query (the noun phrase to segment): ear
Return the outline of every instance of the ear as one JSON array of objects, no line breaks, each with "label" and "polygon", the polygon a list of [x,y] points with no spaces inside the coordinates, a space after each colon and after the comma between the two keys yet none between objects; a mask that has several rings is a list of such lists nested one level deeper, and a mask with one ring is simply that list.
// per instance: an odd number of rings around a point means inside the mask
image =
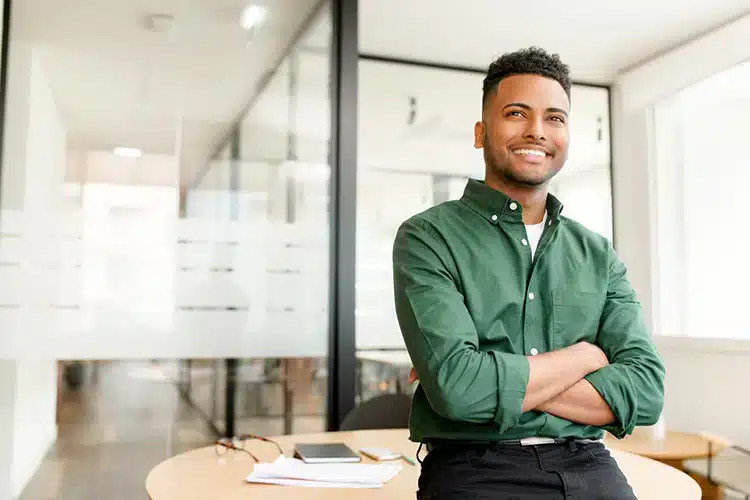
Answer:
[{"label": "ear", "polygon": [[475,125],[474,130],[474,148],[480,149],[484,147],[485,125],[482,121],[478,121]]}]

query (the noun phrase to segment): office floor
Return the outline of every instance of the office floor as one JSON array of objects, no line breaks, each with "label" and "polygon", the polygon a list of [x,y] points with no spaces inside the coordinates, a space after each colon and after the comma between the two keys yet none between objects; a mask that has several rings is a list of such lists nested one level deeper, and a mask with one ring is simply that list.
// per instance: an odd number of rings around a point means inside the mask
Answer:
[{"label": "office floor", "polygon": [[[212,442],[213,435],[195,410],[180,398],[174,384],[168,379],[148,375],[170,370],[171,365],[139,362],[113,362],[98,365],[98,369],[89,372],[82,387],[76,391],[66,389],[62,392],[58,433],[58,440],[18,500],[90,500],[106,498],[112,500],[145,499],[144,481],[151,468],[168,457]],[[240,418],[237,423],[238,432],[251,432],[268,435],[279,434],[283,424],[282,419],[275,417]],[[314,432],[323,429],[322,418],[315,416],[297,416],[294,420],[294,432]],[[266,405],[278,413],[278,398],[267,397]]]}]

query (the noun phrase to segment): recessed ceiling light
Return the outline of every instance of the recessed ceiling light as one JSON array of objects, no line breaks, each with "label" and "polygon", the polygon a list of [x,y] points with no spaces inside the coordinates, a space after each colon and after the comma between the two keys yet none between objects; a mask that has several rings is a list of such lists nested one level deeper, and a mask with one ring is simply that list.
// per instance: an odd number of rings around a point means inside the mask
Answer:
[{"label": "recessed ceiling light", "polygon": [[114,154],[121,157],[127,157],[138,158],[142,156],[142,151],[136,148],[122,147],[115,147],[113,151]]},{"label": "recessed ceiling light", "polygon": [[250,31],[262,24],[266,18],[267,10],[265,7],[257,5],[250,4],[243,9],[240,20],[240,26],[244,29]]}]

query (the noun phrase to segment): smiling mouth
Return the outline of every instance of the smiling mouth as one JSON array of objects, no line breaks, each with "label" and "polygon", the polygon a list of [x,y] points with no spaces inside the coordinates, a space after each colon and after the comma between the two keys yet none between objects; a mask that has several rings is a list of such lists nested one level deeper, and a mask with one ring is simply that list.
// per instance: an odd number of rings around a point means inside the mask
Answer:
[{"label": "smiling mouth", "polygon": [[529,156],[534,157],[543,158],[549,155],[543,151],[536,150],[530,149],[525,149],[516,149],[511,151],[515,154],[522,156]]}]

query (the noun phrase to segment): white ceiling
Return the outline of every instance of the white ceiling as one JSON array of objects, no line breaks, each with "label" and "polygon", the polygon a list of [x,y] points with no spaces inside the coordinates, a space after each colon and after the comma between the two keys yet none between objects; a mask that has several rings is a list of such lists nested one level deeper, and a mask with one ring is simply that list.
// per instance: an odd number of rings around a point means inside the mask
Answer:
[{"label": "white ceiling", "polygon": [[[149,153],[173,154],[181,143],[181,160],[186,171],[194,171],[202,159],[211,151],[252,95],[261,77],[280,60],[292,39],[312,12],[318,0],[267,0],[268,20],[249,45],[246,33],[239,27],[239,17],[246,0],[72,0],[23,0],[14,3],[12,41],[26,41],[38,48],[60,113],[68,131],[71,146],[80,149],[109,149],[118,145],[137,147]],[[152,13],[170,14],[175,19],[167,32],[155,32],[144,29],[144,17]]]},{"label": "white ceiling", "polygon": [[750,0],[633,0],[617,2],[590,0],[537,0],[533,2],[510,2],[499,0],[466,0],[459,2],[440,0],[361,0],[360,5],[360,48],[361,52],[485,68],[496,55],[525,46],[536,45],[557,53],[570,65],[575,79],[582,81],[608,83],[621,71],[750,11]]},{"label": "white ceiling", "polygon": [[[171,154],[180,145],[183,180],[190,180],[256,90],[256,86],[266,72],[277,64],[294,36],[313,11],[318,0],[257,0],[269,8],[268,21],[250,46],[237,22],[245,0],[21,0],[14,3],[12,40],[25,40],[40,48],[42,60],[72,145],[81,149],[107,149],[117,145],[140,147],[147,152]],[[619,2],[539,0],[532,3],[512,3],[495,0],[466,0],[459,4],[437,0],[360,0],[360,52],[482,68],[500,53],[535,44],[559,53],[571,67],[576,81],[611,82],[618,72],[750,10],[750,0],[676,0]],[[277,154],[283,154],[284,135],[277,125],[285,123],[287,110],[269,98],[262,100],[252,120],[251,143],[278,143]],[[302,115],[320,117],[300,124],[300,134],[316,138],[326,126],[327,64],[319,64],[320,71],[310,71],[308,102],[313,111]],[[169,13],[175,18],[168,33],[154,33],[143,29],[143,17],[149,13]],[[319,23],[304,43],[324,55],[328,43],[329,23]],[[451,95],[440,96],[432,106],[451,108]],[[285,78],[279,76],[274,95],[284,96]],[[413,92],[412,86],[404,85],[397,95]],[[364,83],[371,92],[379,84],[371,80]],[[384,89],[395,81],[383,80]]]}]

